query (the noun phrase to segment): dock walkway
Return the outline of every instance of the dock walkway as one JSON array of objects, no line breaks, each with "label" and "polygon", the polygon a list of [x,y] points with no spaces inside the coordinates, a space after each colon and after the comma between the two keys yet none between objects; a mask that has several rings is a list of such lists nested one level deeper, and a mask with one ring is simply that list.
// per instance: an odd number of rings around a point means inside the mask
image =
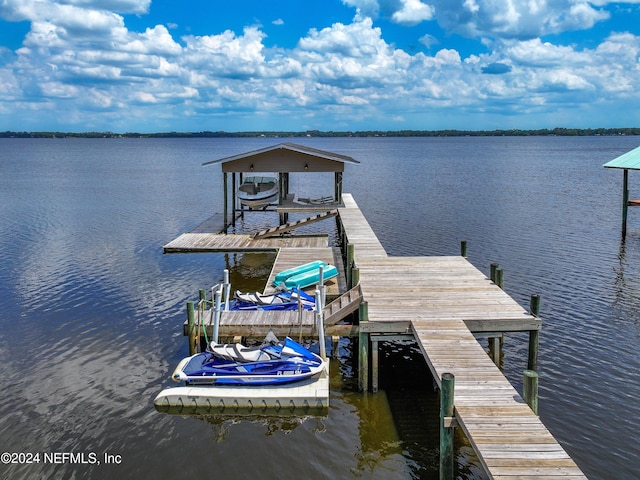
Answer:
[{"label": "dock walkway", "polygon": [[443,373],[455,375],[455,418],[474,448],[487,473],[494,479],[540,479],[545,478],[582,479],[586,477],[492,361],[471,331],[519,331],[540,329],[540,320],[529,314],[500,288],[488,279],[463,257],[389,257],[350,195],[343,194],[345,208],[339,211],[347,241],[354,246],[354,262],[358,268],[362,295],[368,306],[368,322],[361,323],[360,330],[371,332],[372,341],[384,340],[385,333],[401,332],[408,324],[438,385]]},{"label": "dock walkway", "polygon": [[284,247],[309,248],[319,248],[328,246],[328,236],[309,236],[271,237],[254,240],[253,235],[229,234],[221,234],[205,232],[186,232],[163,247],[164,253],[209,252],[272,252]]}]

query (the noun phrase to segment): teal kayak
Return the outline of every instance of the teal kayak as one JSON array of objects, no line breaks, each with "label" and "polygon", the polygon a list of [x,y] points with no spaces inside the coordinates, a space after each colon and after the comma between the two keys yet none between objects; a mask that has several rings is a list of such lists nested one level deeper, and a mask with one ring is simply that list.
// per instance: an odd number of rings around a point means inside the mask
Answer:
[{"label": "teal kayak", "polygon": [[325,267],[326,269],[327,264],[323,261],[317,260],[312,262],[288,269],[278,273],[275,277],[273,283],[274,286],[277,287],[283,282],[289,278],[293,276],[299,275],[313,270],[318,270],[320,266]]},{"label": "teal kayak", "polygon": [[[284,285],[289,289],[295,287],[304,288],[319,282],[320,278],[319,266],[311,270],[288,277],[284,282]],[[338,270],[334,265],[323,265],[323,279],[324,281],[338,276]]]}]

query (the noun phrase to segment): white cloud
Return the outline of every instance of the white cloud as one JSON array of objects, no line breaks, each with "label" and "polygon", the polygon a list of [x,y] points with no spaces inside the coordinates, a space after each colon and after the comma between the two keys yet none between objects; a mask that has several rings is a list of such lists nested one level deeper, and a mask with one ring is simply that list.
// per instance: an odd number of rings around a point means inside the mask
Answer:
[{"label": "white cloud", "polygon": [[419,38],[419,42],[424,45],[428,48],[439,43],[439,40],[435,37],[434,36],[429,34],[426,34]]},{"label": "white cloud", "polygon": [[593,7],[593,2],[585,0],[432,0],[438,22],[448,31],[471,37],[486,36],[497,38],[508,38],[529,39],[570,30],[588,29],[598,22],[609,18],[608,12]]},{"label": "white cloud", "polygon": [[342,0],[345,5],[357,8],[359,15],[376,19],[380,16],[390,19],[393,22],[404,25],[415,25],[424,21],[432,20],[434,13],[434,7],[427,2],[419,0]]},{"label": "white cloud", "polygon": [[349,6],[354,7],[363,15],[374,19],[378,17],[380,10],[380,6],[378,0],[343,0],[344,4]]},{"label": "white cloud", "polygon": [[526,67],[543,68],[551,68],[563,65],[574,65],[582,63],[582,59],[579,53],[569,46],[560,46],[554,45],[549,42],[543,42],[539,39],[522,41],[512,41],[503,43],[501,48],[502,54],[511,59],[515,64]]},{"label": "white cloud", "polygon": [[113,11],[119,13],[131,13],[138,14],[147,13],[152,0],[62,0],[58,3],[72,5],[83,8],[93,10]]},{"label": "white cloud", "polygon": [[434,8],[431,6],[421,2],[420,0],[401,0],[401,8],[392,14],[391,18],[394,22],[405,25],[415,25],[424,21],[431,20],[434,14]]},{"label": "white cloud", "polygon": [[137,14],[147,13],[152,0],[64,0],[60,1],[50,0],[3,0],[0,4],[0,17],[12,21],[48,21],[56,18],[61,20],[65,19],[64,14],[70,12],[75,12],[71,18],[75,18],[78,11],[86,14],[98,12],[106,13],[107,12]]},{"label": "white cloud", "polygon": [[597,6],[604,6],[610,4],[620,3],[629,4],[640,4],[640,0],[591,0],[590,3]]},{"label": "white cloud", "polygon": [[601,7],[614,3],[640,3],[640,0],[629,0],[621,2],[607,0],[377,0],[343,0],[344,4],[357,8],[360,14],[375,19],[382,17],[403,25],[413,25],[435,19],[447,31],[470,37],[514,38],[527,39],[573,30],[589,29],[598,22],[608,19],[610,14]]},{"label": "white cloud", "polygon": [[312,29],[307,37],[300,39],[298,46],[301,50],[319,52],[327,54],[336,54],[352,58],[363,57],[367,58],[375,55],[381,50],[386,50],[389,46],[381,39],[381,29],[372,27],[372,22],[370,18],[365,18],[348,25],[337,23],[321,30]]}]

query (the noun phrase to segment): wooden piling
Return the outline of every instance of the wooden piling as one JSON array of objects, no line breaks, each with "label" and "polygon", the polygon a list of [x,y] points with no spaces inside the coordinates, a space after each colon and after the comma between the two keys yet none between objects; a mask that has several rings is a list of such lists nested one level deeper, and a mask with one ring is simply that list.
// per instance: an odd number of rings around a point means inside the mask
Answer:
[{"label": "wooden piling", "polygon": [[495,271],[495,281],[496,285],[502,289],[504,289],[504,273],[502,269],[498,267]]},{"label": "wooden piling", "polygon": [[536,371],[529,370],[524,370],[524,379],[523,392],[524,398],[526,402],[530,407],[535,414],[538,415],[538,389],[539,377]]},{"label": "wooden piling", "polygon": [[501,368],[502,346],[503,344],[502,337],[494,336],[489,338],[489,353],[492,360],[497,367]]},{"label": "wooden piling", "polygon": [[340,337],[336,335],[335,335],[331,337],[332,344],[331,353],[331,357],[335,359],[339,358],[339,345]]},{"label": "wooden piling", "polygon": [[351,270],[351,276],[352,274],[350,288],[352,288],[359,284],[360,278],[360,272],[358,267],[353,267]]},{"label": "wooden piling", "polygon": [[345,268],[346,280],[348,288],[350,289],[353,287],[352,280],[352,271],[354,259],[354,250],[355,246],[351,243],[347,243],[347,256]]},{"label": "wooden piling", "polygon": [[461,255],[462,257],[467,258],[467,241],[461,241],[461,246],[460,244],[461,250]]},{"label": "wooden piling", "polygon": [[375,393],[379,390],[379,341],[372,338],[371,341],[371,391]]},{"label": "wooden piling", "polygon": [[496,271],[499,267],[499,264],[497,263],[492,263],[490,266],[490,280],[495,283],[496,283]]},{"label": "wooden piling", "polygon": [[441,379],[440,404],[440,455],[439,476],[440,480],[452,480],[454,476],[453,447],[454,433],[454,402],[455,378],[453,374],[449,373],[443,373]]},{"label": "wooden piling", "polygon": [[189,355],[194,355],[196,352],[196,343],[200,340],[196,334],[195,317],[195,310],[193,301],[186,301],[187,310],[188,328]]},{"label": "wooden piling", "polygon": [[[369,334],[360,329],[359,336],[359,346],[358,369],[359,374],[358,381],[359,391],[368,391],[369,363]],[[361,302],[359,308],[359,323],[361,324],[368,321],[368,302]]]},{"label": "wooden piling", "polygon": [[[533,371],[537,371],[538,354],[539,344],[539,330],[530,330],[529,334],[528,362],[527,369]],[[541,300],[539,295],[535,294],[531,295],[530,304],[530,314],[536,317],[539,317]]]}]

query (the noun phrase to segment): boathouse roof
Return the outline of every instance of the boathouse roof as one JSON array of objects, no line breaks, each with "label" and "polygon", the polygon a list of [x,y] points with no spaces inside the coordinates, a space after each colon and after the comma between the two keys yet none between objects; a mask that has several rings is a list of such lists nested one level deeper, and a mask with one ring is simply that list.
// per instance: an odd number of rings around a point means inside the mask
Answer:
[{"label": "boathouse roof", "polygon": [[221,164],[223,172],[247,172],[251,171],[264,172],[343,172],[345,163],[359,164],[360,162],[349,156],[339,154],[292,143],[286,142],[268,147],[203,163],[203,166]]},{"label": "boathouse roof", "polygon": [[602,165],[606,168],[629,169],[640,170],[640,147],[636,148]]}]

